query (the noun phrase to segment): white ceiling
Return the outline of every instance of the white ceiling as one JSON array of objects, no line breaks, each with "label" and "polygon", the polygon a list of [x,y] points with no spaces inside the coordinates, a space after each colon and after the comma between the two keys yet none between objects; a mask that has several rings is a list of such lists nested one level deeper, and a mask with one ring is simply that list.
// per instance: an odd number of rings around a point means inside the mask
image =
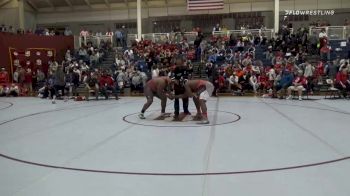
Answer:
[{"label": "white ceiling", "polygon": [[[60,11],[87,10],[91,9],[96,10],[117,9],[121,9],[136,8],[136,0],[25,0],[31,8],[32,7],[35,11],[41,12]],[[182,6],[186,6],[186,0],[142,0],[142,7],[169,7]],[[225,3],[237,3],[258,2],[271,2],[274,0],[224,0]]]}]

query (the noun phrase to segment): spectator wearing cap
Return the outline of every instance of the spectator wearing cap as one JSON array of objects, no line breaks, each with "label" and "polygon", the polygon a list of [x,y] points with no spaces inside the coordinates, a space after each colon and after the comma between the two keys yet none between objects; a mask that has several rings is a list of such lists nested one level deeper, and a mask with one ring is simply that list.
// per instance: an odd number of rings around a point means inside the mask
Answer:
[{"label": "spectator wearing cap", "polygon": [[348,72],[346,67],[344,67],[337,73],[335,87],[341,90],[344,97],[346,97],[350,90],[350,82]]},{"label": "spectator wearing cap", "polygon": [[291,95],[292,91],[297,91],[298,93],[298,97],[301,102],[302,98],[302,91],[306,89],[307,81],[305,77],[304,76],[302,71],[299,71],[298,74],[298,76],[294,78],[293,83],[292,85],[288,87],[287,92],[287,100],[291,99],[292,97]]},{"label": "spectator wearing cap", "polygon": [[272,50],[272,46],[270,46],[272,45],[268,46],[267,51],[264,52],[265,56],[266,61],[267,60],[271,60],[270,61],[274,58],[274,54]]}]

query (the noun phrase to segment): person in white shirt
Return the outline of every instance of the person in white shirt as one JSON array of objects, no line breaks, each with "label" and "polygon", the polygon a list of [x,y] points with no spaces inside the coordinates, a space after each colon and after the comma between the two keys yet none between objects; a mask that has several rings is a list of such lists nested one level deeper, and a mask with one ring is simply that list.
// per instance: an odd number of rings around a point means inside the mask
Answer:
[{"label": "person in white shirt", "polygon": [[43,33],[43,35],[47,36],[51,36],[50,35],[49,29],[45,29]]},{"label": "person in white shirt", "polygon": [[152,70],[152,79],[155,78],[159,77],[159,70],[158,66],[154,66]]},{"label": "person in white shirt", "polygon": [[86,39],[86,37],[90,36],[89,35],[89,32],[87,30],[83,29],[82,30],[80,33],[80,36],[82,40],[82,43],[85,43]]},{"label": "person in white shirt", "polygon": [[103,32],[100,31],[96,32],[96,36],[99,37],[103,36],[102,35],[102,33]]},{"label": "person in white shirt", "polygon": [[68,28],[70,27],[66,27],[64,33],[65,36],[69,36],[73,35],[72,31]]},{"label": "person in white shirt", "polygon": [[18,66],[16,70],[13,74],[13,81],[16,83],[20,82],[19,81],[19,74],[20,66]]},{"label": "person in white shirt", "polygon": [[221,31],[221,28],[219,24],[215,24],[217,25],[213,28],[213,32],[217,31]]},{"label": "person in white shirt", "polygon": [[73,71],[75,73],[79,75],[79,81],[82,81],[84,79],[86,78],[82,78],[82,74],[80,70],[79,71],[78,66],[74,66]]},{"label": "person in white shirt", "polygon": [[89,66],[84,62],[81,66],[81,70],[84,72],[85,70],[85,72],[89,70]]},{"label": "person in white shirt", "polygon": [[319,38],[327,38],[328,37],[324,29],[323,28],[319,34]]},{"label": "person in white shirt", "polygon": [[114,34],[114,32],[109,29],[108,30],[105,35],[108,36],[113,36]]},{"label": "person in white shirt", "polygon": [[230,76],[229,80],[228,78],[229,84],[229,89],[232,90],[234,89],[232,88],[237,88],[241,90],[242,88],[240,84],[238,83],[239,81],[239,79],[235,72]]},{"label": "person in white shirt", "polygon": [[258,80],[254,71],[249,79],[249,84],[252,86],[255,96],[257,95],[257,90],[259,87]]},{"label": "person in white shirt", "polygon": [[269,81],[273,83],[273,82],[276,78],[276,73],[274,69],[272,68],[268,70],[267,75],[269,79]]},{"label": "person in white shirt", "polygon": [[90,34],[89,33],[87,30],[83,29],[82,30],[80,33],[80,36],[82,37],[86,37]]},{"label": "person in white shirt", "polygon": [[308,79],[312,77],[313,77],[315,68],[308,62],[306,60],[305,64],[304,73],[304,77]]}]

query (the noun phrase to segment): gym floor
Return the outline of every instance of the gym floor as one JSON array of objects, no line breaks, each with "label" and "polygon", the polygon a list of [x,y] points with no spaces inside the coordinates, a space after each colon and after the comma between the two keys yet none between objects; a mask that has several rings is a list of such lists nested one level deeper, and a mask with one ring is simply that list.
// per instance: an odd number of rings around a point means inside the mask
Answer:
[{"label": "gym floor", "polygon": [[[321,97],[315,97],[305,101],[268,99],[249,97],[228,97],[212,98],[207,102],[210,125],[198,125],[188,116],[181,122],[173,122],[171,117],[163,120],[155,120],[160,114],[160,102],[156,98],[146,115],[146,120],[139,120],[137,115],[147,99],[139,97],[123,97],[120,101],[112,100],[69,102],[57,101],[56,105],[47,100],[36,98],[0,98],[0,196],[7,196],[124,196],[226,196],[230,195],[249,196],[257,195],[312,196],[350,196],[350,100],[326,100]],[[167,112],[173,112],[173,102],[168,101]],[[196,112],[193,102],[189,101],[192,115]]]}]

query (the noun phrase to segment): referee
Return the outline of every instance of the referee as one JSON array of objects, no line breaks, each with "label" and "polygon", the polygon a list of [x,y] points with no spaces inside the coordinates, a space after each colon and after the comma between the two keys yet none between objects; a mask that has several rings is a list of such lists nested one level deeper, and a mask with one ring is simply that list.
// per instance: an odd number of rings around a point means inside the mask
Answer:
[{"label": "referee", "polygon": [[[174,87],[175,95],[180,95],[185,93],[185,89],[183,84],[184,80],[188,79],[189,73],[190,75],[189,71],[182,58],[177,58],[176,61],[176,66],[174,72],[174,76],[177,81],[179,81],[179,83],[178,84],[174,84]],[[179,100],[177,97],[174,102],[174,109],[175,111],[174,120],[181,120],[179,119],[180,107]],[[184,113],[187,115],[191,115],[191,114],[188,109],[189,102],[189,98],[182,98],[183,106]]]}]

